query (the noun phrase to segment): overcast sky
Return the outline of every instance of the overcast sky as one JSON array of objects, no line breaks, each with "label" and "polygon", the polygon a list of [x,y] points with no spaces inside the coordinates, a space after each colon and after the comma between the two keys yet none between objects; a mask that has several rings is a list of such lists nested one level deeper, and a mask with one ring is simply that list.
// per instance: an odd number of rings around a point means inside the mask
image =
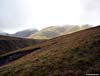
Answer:
[{"label": "overcast sky", "polygon": [[100,0],[0,0],[0,31],[4,31],[9,33],[13,33],[20,30],[30,28],[34,28],[41,29],[48,26],[57,25],[74,24],[93,24],[95,25],[100,24]]}]

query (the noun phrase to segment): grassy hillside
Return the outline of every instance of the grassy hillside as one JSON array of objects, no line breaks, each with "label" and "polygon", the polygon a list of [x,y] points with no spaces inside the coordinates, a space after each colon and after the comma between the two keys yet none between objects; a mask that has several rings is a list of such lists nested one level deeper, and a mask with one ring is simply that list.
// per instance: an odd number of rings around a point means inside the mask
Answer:
[{"label": "grassy hillside", "polygon": [[66,25],[64,26],[51,26],[43,29],[37,32],[30,35],[29,38],[38,39],[49,39],[60,36],[64,35],[75,32],[81,30],[86,29],[92,27],[89,25],[82,25],[81,27],[78,25],[73,25],[75,26],[71,25]]},{"label": "grassy hillside", "polygon": [[25,47],[29,47],[28,46],[36,44],[40,42],[39,40],[26,39],[22,38],[11,37],[5,36],[0,36],[0,55],[1,55],[10,51],[15,51],[13,50],[21,49]]},{"label": "grassy hillside", "polygon": [[86,76],[87,73],[98,74],[100,74],[100,40],[100,26],[99,26],[97,27],[96,27],[89,29],[73,33],[72,34],[66,35],[60,37],[54,38],[40,44],[32,46],[27,49],[24,49],[23,51],[36,48],[40,48],[30,54],[27,55],[15,61],[11,62],[11,63],[4,66],[0,67],[0,76]]},{"label": "grassy hillside", "polygon": [[47,39],[59,36],[61,32],[63,32],[65,29],[62,27],[55,26],[52,26],[45,28],[34,34],[30,35],[29,39],[30,38],[37,39]]}]

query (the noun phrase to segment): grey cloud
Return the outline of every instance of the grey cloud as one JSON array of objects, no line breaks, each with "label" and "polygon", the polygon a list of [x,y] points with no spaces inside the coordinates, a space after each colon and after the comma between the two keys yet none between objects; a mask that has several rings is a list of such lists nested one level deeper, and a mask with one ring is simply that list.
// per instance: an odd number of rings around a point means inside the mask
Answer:
[{"label": "grey cloud", "polygon": [[26,13],[27,8],[26,10],[24,3],[23,5],[24,0],[0,0],[0,30],[11,30],[22,29],[24,24],[25,26],[27,23],[27,19],[29,19],[28,15],[27,17],[27,11]]},{"label": "grey cloud", "polygon": [[100,0],[80,0],[81,2],[82,10],[83,10],[82,14],[81,19],[82,20],[85,22],[94,24],[98,24],[100,21],[99,22],[100,16],[99,17],[100,9]]},{"label": "grey cloud", "polygon": [[84,9],[88,11],[92,11],[96,10],[96,7],[97,9],[100,2],[100,0],[81,0],[81,4],[83,5]]}]

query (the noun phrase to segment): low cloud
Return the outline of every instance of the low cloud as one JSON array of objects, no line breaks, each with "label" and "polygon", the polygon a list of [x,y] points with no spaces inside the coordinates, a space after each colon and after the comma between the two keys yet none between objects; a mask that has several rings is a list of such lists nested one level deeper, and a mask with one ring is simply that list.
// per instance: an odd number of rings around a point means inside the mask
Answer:
[{"label": "low cloud", "polygon": [[81,0],[82,11],[81,20],[86,23],[95,24],[99,24],[100,23],[99,19],[100,21],[100,15],[99,17],[100,9],[100,0]]}]

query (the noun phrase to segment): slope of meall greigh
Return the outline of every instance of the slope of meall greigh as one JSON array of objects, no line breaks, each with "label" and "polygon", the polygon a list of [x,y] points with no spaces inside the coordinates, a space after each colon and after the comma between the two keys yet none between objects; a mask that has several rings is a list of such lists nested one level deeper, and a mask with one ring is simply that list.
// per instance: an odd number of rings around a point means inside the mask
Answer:
[{"label": "slope of meall greigh", "polygon": [[80,31],[70,34],[66,35],[51,39],[45,42],[43,42],[40,44],[38,44],[29,48],[30,49],[38,47],[40,47],[41,48],[37,50],[39,51],[35,51],[30,54],[26,55],[19,59],[4,66],[0,67],[0,76],[18,76],[16,75],[23,76],[86,76],[86,74],[100,74],[100,40],[100,26],[97,26],[92,28]]}]

